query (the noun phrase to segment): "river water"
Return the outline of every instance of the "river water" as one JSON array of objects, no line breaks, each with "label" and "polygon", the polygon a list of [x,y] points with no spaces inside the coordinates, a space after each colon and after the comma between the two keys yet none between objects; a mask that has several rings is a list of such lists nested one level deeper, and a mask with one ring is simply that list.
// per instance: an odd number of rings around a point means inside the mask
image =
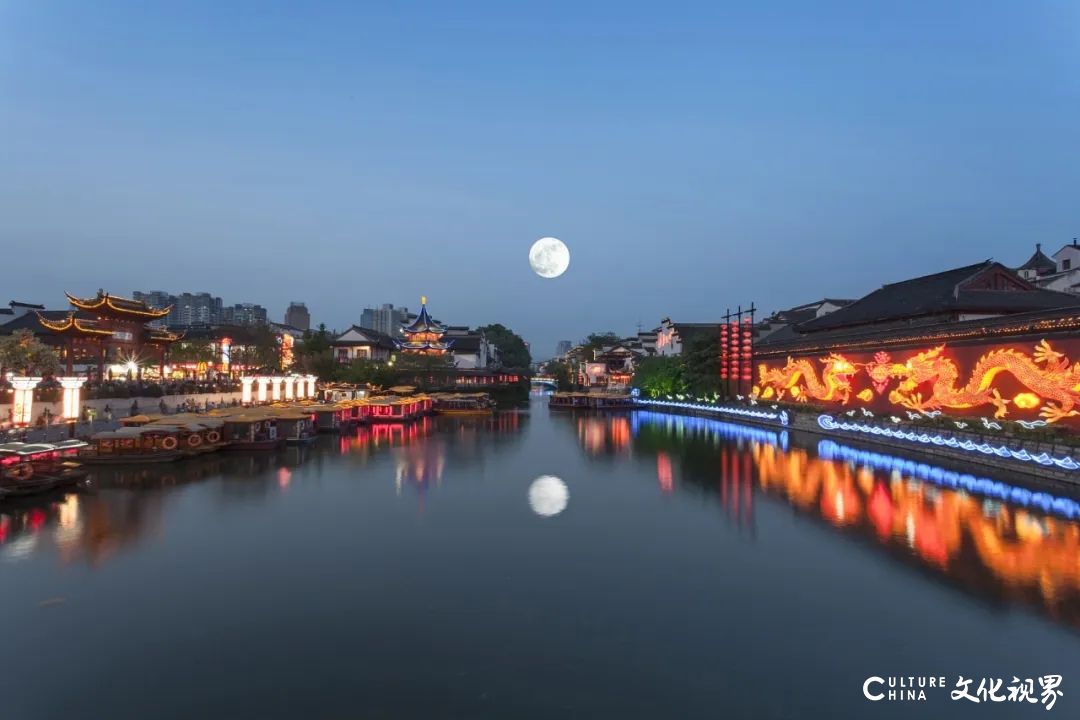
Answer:
[{"label": "river water", "polygon": [[[430,418],[412,425],[365,428],[272,456],[223,453],[172,465],[97,471],[90,491],[0,507],[0,718],[600,718],[1075,717],[1080,704],[1080,526],[1064,518],[950,489],[941,480],[956,470],[1019,485],[1023,481],[972,469],[929,466],[808,435],[649,412],[610,416],[551,411],[536,397],[529,409],[485,418]],[[926,688],[926,700],[867,701],[862,684],[870,676],[946,677],[946,689]],[[1032,680],[1036,703],[952,700],[959,675],[971,679],[974,697],[981,679]],[[1045,713],[1039,677],[1064,675],[1052,714]]]}]

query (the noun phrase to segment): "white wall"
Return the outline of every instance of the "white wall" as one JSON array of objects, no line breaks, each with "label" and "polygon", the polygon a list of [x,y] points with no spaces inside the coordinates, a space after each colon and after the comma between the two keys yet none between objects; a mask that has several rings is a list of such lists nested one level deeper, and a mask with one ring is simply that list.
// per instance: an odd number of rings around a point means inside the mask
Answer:
[{"label": "white wall", "polygon": [[[114,418],[124,417],[128,415],[133,401],[137,401],[140,413],[156,413],[160,411],[160,402],[164,400],[168,410],[172,412],[187,401],[197,403],[201,408],[206,401],[217,404],[231,403],[234,398],[238,403],[241,399],[241,392],[224,392],[222,393],[211,393],[165,396],[161,398],[142,397],[130,398],[110,398],[80,401],[80,409],[84,406],[95,409],[98,413],[98,419],[102,418],[101,414],[107,405],[111,407]],[[35,401],[32,410],[34,423],[46,408],[50,409],[57,420],[62,413],[62,401],[47,403]],[[6,423],[12,408],[12,403],[0,403],[0,423]]]}]

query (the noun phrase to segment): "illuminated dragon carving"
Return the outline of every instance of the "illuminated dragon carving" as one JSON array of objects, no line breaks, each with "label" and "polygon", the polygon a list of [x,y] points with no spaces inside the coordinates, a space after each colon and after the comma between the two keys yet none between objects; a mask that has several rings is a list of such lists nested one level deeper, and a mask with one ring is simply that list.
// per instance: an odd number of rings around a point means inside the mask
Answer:
[{"label": "illuminated dragon carving", "polygon": [[[866,372],[872,388],[863,389],[857,396],[860,401],[870,402],[875,394],[886,395],[892,404],[925,413],[943,408],[966,409],[989,405],[995,407],[995,418],[1005,418],[1011,407],[1026,410],[1040,408],[1039,416],[1050,423],[1080,414],[1080,362],[1071,364],[1067,357],[1042,339],[1029,354],[1010,348],[995,349],[983,355],[975,365],[966,383],[961,385],[960,372],[955,362],[944,355],[944,345],[919,353],[902,363],[893,360],[887,353],[878,352],[872,362],[855,364],[836,352],[818,361],[824,365],[820,379],[812,360],[788,358],[784,367],[771,368],[763,364],[759,366],[759,385],[754,392],[764,399],[782,399],[787,395],[798,402],[829,401],[846,404],[853,394],[852,378],[861,370]],[[1027,389],[1009,400],[1002,396],[994,382],[1001,373],[1008,373]]]},{"label": "illuminated dragon carving", "polygon": [[[1044,402],[1039,415],[1051,423],[1066,417],[1080,415],[1076,407],[1080,400],[1080,363],[1070,365],[1068,359],[1043,340],[1035,348],[1032,356],[1010,349],[993,350],[982,356],[976,364],[967,383],[957,388],[959,372],[954,362],[942,355],[945,346],[940,346],[914,356],[905,363],[902,372],[895,372],[900,378],[899,386],[888,394],[891,402],[922,412],[939,408],[963,409],[989,404],[995,407],[995,417],[1002,418],[1006,416],[1010,402],[1020,407],[1032,407],[1039,402]],[[1011,400],[1003,398],[998,390],[992,387],[995,378],[1002,372],[1009,373],[1032,392],[1022,393]],[[916,389],[924,383],[930,383],[931,392],[926,398]]]},{"label": "illuminated dragon carving", "polygon": [[761,396],[766,399],[774,397],[781,400],[788,391],[794,399],[800,402],[811,400],[848,402],[851,391],[851,378],[857,371],[855,366],[844,357],[836,354],[832,354],[818,361],[825,364],[820,381],[815,367],[810,360],[789,358],[785,367],[770,369],[763,365],[759,369],[759,382],[763,389]]}]

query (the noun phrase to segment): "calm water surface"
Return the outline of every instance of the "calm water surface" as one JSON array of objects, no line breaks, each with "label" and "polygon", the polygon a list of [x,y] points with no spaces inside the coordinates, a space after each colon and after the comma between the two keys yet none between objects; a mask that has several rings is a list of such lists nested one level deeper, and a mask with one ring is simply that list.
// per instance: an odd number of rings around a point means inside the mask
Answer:
[{"label": "calm water surface", "polygon": [[[430,419],[412,426],[367,428],[274,456],[220,455],[173,465],[97,472],[94,492],[0,507],[0,609],[4,650],[0,664],[0,718],[509,718],[1076,717],[1080,704],[1080,526],[1062,519],[938,487],[922,469],[808,436],[644,412],[622,417],[552,413],[537,399],[529,410],[482,419]],[[969,704],[935,691],[925,703],[867,703],[860,688],[870,674],[957,677],[1034,677],[1052,673],[1065,675],[1057,705]],[[541,474],[561,477],[570,492],[564,511],[541,516],[530,507],[529,486]],[[559,497],[547,495],[540,509],[559,510]]]}]

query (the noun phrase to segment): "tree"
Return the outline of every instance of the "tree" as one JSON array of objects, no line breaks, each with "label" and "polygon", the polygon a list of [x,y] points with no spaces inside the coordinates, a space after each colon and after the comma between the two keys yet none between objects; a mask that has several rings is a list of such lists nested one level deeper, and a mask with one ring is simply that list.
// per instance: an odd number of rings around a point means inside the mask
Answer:
[{"label": "tree", "polygon": [[277,371],[281,369],[281,350],[277,336],[268,326],[254,326],[248,329],[249,339],[241,345],[234,344],[230,358],[230,365],[240,365],[250,368]]},{"label": "tree", "polygon": [[555,379],[558,391],[566,391],[572,389],[573,385],[573,372],[569,363],[562,360],[551,360],[544,364],[543,371],[545,374]]},{"label": "tree", "polygon": [[449,370],[454,368],[453,356],[449,353],[438,354],[402,353],[397,356],[395,367],[402,371],[411,371],[428,372]]},{"label": "tree", "polygon": [[722,384],[720,379],[719,338],[703,334],[695,337],[684,347],[681,358],[688,391],[697,396],[704,396],[722,392]]},{"label": "tree", "polygon": [[60,370],[60,360],[56,351],[36,338],[30,330],[20,329],[7,336],[0,339],[0,376],[9,372],[30,376],[55,376]]},{"label": "tree", "polygon": [[202,362],[211,363],[217,359],[213,346],[209,338],[195,338],[182,340],[172,345],[168,352],[170,361],[174,363],[198,363]]},{"label": "tree", "polygon": [[641,360],[636,369],[632,382],[632,386],[638,388],[647,396],[653,398],[662,397],[684,393],[688,389],[682,361],[679,357],[659,356],[650,356]]},{"label": "tree", "polygon": [[611,331],[600,333],[593,333],[588,335],[586,340],[581,345],[587,349],[589,358],[591,358],[593,350],[598,350],[604,347],[613,345],[619,342],[621,338]]},{"label": "tree", "polygon": [[395,368],[387,363],[360,358],[347,365],[339,365],[337,376],[341,381],[357,384],[367,384],[385,388],[396,384],[398,374]]},{"label": "tree", "polygon": [[320,324],[316,331],[305,331],[300,341],[294,348],[294,359],[293,366],[300,371],[313,374],[325,380],[333,379],[340,369],[330,346],[331,336],[324,324]]},{"label": "tree", "polygon": [[478,328],[492,344],[498,348],[499,361],[502,366],[507,368],[526,369],[532,364],[531,356],[528,347],[522,338],[501,324],[495,323]]}]

